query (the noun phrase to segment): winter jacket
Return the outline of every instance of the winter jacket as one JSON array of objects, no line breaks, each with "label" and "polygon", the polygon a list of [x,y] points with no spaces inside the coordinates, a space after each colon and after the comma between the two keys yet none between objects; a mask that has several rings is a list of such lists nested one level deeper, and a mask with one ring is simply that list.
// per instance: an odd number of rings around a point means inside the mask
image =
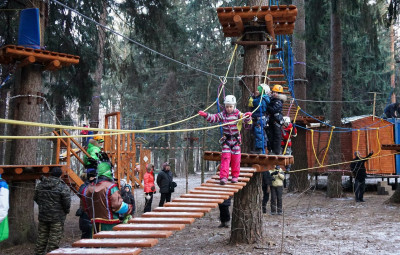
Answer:
[{"label": "winter jacket", "polygon": [[271,122],[272,121],[275,121],[280,124],[283,124],[283,117],[282,113],[283,107],[283,101],[280,96],[279,98],[272,97],[270,101],[270,103],[267,109],[268,114],[269,113]]},{"label": "winter jacket", "polygon": [[150,173],[148,172],[145,173],[144,178],[144,192],[146,193],[150,193],[155,191],[155,189],[153,190],[150,188],[155,187],[154,180],[155,180],[154,176],[154,172],[152,170]]},{"label": "winter jacket", "polygon": [[70,190],[68,186],[58,177],[51,176],[49,177],[43,177],[41,182],[36,186],[34,196],[34,201],[38,204],[39,208],[39,221],[48,222],[64,222],[67,214],[69,213],[71,205],[71,201]]},{"label": "winter jacket", "polygon": [[253,107],[251,109],[252,112],[257,108],[261,100],[261,104],[260,106],[252,115],[253,118],[257,118],[261,117],[265,115],[267,111],[267,107],[270,102],[270,99],[268,95],[263,95],[262,100],[260,95],[257,97],[253,97],[253,99],[252,103]]},{"label": "winter jacket", "polygon": [[[101,148],[90,143],[89,142],[87,152],[90,156],[92,158],[98,161],[99,159],[99,155],[101,152]],[[85,154],[84,159],[84,164],[86,165],[90,164],[90,163],[87,156]]]},{"label": "winter jacket", "polygon": [[399,114],[399,104],[397,103],[392,103],[394,104],[389,104],[384,110],[384,112],[387,118],[396,118],[400,116],[398,116]]},{"label": "winter jacket", "polygon": [[267,187],[272,185],[273,178],[272,177],[269,171],[264,171],[266,172],[262,172],[262,189],[265,190],[267,189]]},{"label": "winter jacket", "polygon": [[286,127],[282,129],[282,139],[281,144],[282,146],[286,146],[287,141],[288,143],[288,147],[290,147],[292,146],[292,142],[290,138],[289,140],[289,136],[291,128],[293,127],[292,134],[291,132],[291,137],[293,137],[297,136],[297,130],[295,126],[294,128],[292,123],[288,123],[290,124]]},{"label": "winter jacket", "polygon": [[167,171],[164,169],[158,174],[157,179],[157,184],[159,187],[160,194],[161,193],[171,193],[170,189],[172,185],[173,177],[171,170]]},{"label": "winter jacket", "polygon": [[[240,132],[238,128],[237,122],[227,125],[223,126],[223,135],[224,135],[222,143],[222,153],[240,154],[240,150],[241,138]],[[216,114],[212,114],[208,113],[206,119],[208,122],[213,123],[221,122],[225,124],[239,119],[242,114],[239,110],[235,109],[233,113],[229,114],[224,110],[224,111]],[[252,120],[249,118],[244,119],[244,124],[247,124]]]},{"label": "winter jacket", "polygon": [[129,192],[125,191],[125,188],[123,188],[121,192],[121,196],[123,200],[126,204],[128,204],[132,205],[132,210],[131,214],[134,214],[136,206],[135,208],[135,200],[131,190]]},{"label": "winter jacket", "polygon": [[[82,200],[85,211],[91,219],[96,219],[96,222],[102,223],[111,224],[119,223],[119,213],[123,214],[128,212],[128,206],[123,200],[121,196],[117,185],[110,179],[104,176],[99,176],[99,178],[94,182],[85,187],[81,192]],[[94,214],[92,213],[94,208]]]},{"label": "winter jacket", "polygon": [[361,160],[359,161],[353,162],[350,164],[350,168],[356,180],[363,182],[365,181],[367,175],[365,166],[365,162],[373,155],[373,153],[369,153],[365,158],[360,157],[356,157],[352,160]]},{"label": "winter jacket", "polygon": [[[269,171],[271,175],[272,179],[272,186],[274,187],[278,187],[283,186],[283,181],[285,178],[285,177],[284,173],[282,169],[276,170],[278,169],[273,169]],[[273,173],[277,172],[277,174],[273,174]]]},{"label": "winter jacket", "polygon": [[1,178],[1,175],[0,177],[0,241],[2,241],[8,238],[9,234],[8,220],[9,200],[9,189],[7,184],[5,180]]}]

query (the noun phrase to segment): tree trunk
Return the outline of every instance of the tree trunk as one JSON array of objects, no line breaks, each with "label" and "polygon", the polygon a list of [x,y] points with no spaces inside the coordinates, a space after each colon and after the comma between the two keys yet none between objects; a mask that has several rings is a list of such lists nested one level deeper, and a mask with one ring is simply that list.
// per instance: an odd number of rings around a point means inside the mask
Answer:
[{"label": "tree trunk", "polygon": [[394,31],[393,24],[391,24],[389,29],[390,33],[390,60],[391,78],[391,86],[393,93],[392,91],[391,98],[391,103],[396,103],[395,84],[395,78],[396,74],[395,69],[395,36]]},{"label": "tree trunk", "polygon": [[242,190],[235,194],[232,215],[232,225],[230,242],[234,244],[241,243],[245,243],[249,244],[261,242],[264,236],[263,218],[261,209],[262,191],[262,173],[255,173],[246,186]]},{"label": "tree trunk", "polygon": [[[264,234],[263,227],[263,220],[261,208],[262,199],[261,180],[261,173],[256,173],[251,179],[247,186],[235,195],[232,217],[232,225],[230,243],[251,243],[260,242]],[[248,46],[244,48],[243,75],[261,75],[265,70],[268,59],[267,50],[267,46]],[[242,101],[239,109],[244,113],[247,109],[248,99],[250,95],[250,89],[254,92],[257,86],[260,81],[260,77],[245,77],[243,86],[242,87]],[[242,152],[249,152],[252,150],[250,141],[251,137],[250,132],[243,132],[242,143]],[[253,6],[266,5],[268,1],[249,0],[249,6]],[[244,40],[259,40],[258,35],[254,34],[248,34]]]},{"label": "tree trunk", "polygon": [[[339,13],[340,7],[340,0],[332,0],[331,27],[331,80],[330,97],[333,102],[331,106],[330,119],[332,125],[337,126],[341,126],[342,98],[342,49],[341,26]],[[328,182],[327,193],[328,197],[342,197],[341,180],[341,175],[338,173],[332,173],[328,175]],[[336,163],[341,161],[341,148],[340,139],[332,139],[331,149],[334,152],[329,155],[330,163]]]},{"label": "tree trunk", "polygon": [[[294,0],[293,3],[297,8],[298,12],[295,24],[292,47],[295,58],[294,73],[294,92],[297,99],[306,99],[307,79],[306,74],[306,56],[305,33],[305,15],[304,0]],[[300,169],[307,168],[307,161],[306,152],[303,148],[305,140],[305,132],[299,132],[298,136],[294,139],[292,139],[293,147],[293,155],[297,154],[295,167],[292,169]],[[309,188],[308,171],[303,171],[299,172],[294,172],[290,174],[289,187],[288,186],[289,191],[296,191],[303,192]],[[300,107],[304,110],[306,110],[306,102],[302,101],[298,101]]]},{"label": "tree trunk", "polygon": [[[90,127],[95,128],[99,128],[99,114],[101,91],[104,59],[105,33],[104,29],[102,27],[98,27],[98,43],[97,48],[98,58],[96,64],[96,68],[94,76],[95,86],[91,102],[90,117]],[[107,11],[106,1],[103,1],[102,6],[103,9],[100,17],[99,24],[106,25]]]}]

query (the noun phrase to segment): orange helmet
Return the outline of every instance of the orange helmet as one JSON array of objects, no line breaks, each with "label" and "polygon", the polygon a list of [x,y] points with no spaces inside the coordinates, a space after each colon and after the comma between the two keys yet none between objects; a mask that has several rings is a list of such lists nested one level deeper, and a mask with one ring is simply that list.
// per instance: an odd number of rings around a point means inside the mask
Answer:
[{"label": "orange helmet", "polygon": [[100,143],[104,142],[104,136],[100,135],[96,135],[92,138],[95,140]]},{"label": "orange helmet", "polygon": [[283,91],[283,87],[281,85],[277,84],[273,86],[272,91],[282,93]]}]

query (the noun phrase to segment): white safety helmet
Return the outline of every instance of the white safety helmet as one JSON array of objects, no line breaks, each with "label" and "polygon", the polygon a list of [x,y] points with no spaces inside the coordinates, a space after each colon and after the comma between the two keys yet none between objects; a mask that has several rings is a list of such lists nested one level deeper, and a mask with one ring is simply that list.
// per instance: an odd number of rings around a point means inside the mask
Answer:
[{"label": "white safety helmet", "polygon": [[236,106],[236,99],[234,95],[227,95],[224,100],[224,104],[227,105],[232,105]]},{"label": "white safety helmet", "polygon": [[286,126],[289,125],[289,124],[291,121],[289,116],[284,116],[283,119],[284,123]]},{"label": "white safety helmet", "polygon": [[265,84],[266,83],[262,83],[258,86],[261,86],[264,90],[264,94],[268,95],[270,93],[270,89],[269,85]]}]

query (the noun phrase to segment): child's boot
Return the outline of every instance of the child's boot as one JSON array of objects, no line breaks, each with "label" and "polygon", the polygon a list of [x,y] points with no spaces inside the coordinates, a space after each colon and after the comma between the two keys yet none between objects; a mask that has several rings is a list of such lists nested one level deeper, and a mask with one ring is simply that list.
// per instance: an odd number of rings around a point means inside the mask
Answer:
[{"label": "child's boot", "polygon": [[237,183],[238,181],[238,177],[232,177],[231,182],[232,183]]},{"label": "child's boot", "polygon": [[220,179],[220,185],[225,185],[227,182],[228,181],[226,177],[224,177]]}]

